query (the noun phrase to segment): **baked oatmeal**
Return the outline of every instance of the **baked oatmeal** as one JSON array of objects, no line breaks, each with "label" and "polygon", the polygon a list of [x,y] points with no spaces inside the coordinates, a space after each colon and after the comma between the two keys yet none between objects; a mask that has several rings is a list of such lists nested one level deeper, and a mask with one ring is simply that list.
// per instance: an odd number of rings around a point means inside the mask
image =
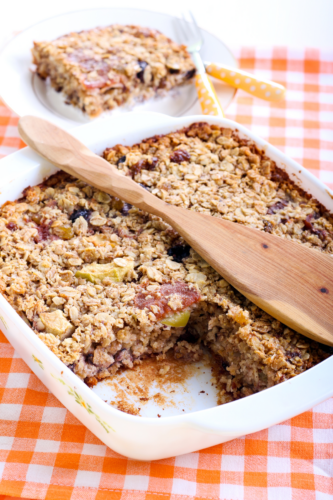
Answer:
[{"label": "baked oatmeal", "polygon": [[[327,348],[293,331],[261,310],[235,290],[214,270],[165,222],[63,173],[59,172],[38,186],[26,188],[20,201],[5,203],[0,214],[1,257],[0,280],[1,292],[42,341],[75,373],[90,385],[113,374],[121,367],[131,368],[147,356],[156,356],[163,363],[166,353],[174,352],[175,358],[190,362],[200,359],[203,345],[213,351],[220,368],[218,380],[221,404],[265,389],[297,375],[329,356]],[[164,136],[156,136],[131,147],[119,145],[106,150],[103,157],[155,195],[169,203],[255,227],[329,254],[333,253],[333,219],[325,208],[295,185],[282,170],[251,142],[241,139],[232,130],[202,123],[196,123],[187,128]]]},{"label": "baked oatmeal", "polygon": [[70,33],[50,42],[35,42],[32,52],[37,74],[44,79],[49,77],[52,85],[56,90],[65,94],[67,103],[79,108],[91,117],[97,116],[102,112],[135,100],[145,100],[156,95],[161,95],[173,88],[193,78],[195,73],[195,67],[185,46],[177,44],[158,31],[140,26],[114,24],[110,26],[84,31]]}]

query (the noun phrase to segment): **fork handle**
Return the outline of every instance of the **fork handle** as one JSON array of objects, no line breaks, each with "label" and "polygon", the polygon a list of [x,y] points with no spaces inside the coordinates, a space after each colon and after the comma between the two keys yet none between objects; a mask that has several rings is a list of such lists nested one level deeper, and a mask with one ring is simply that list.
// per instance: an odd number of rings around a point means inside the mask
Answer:
[{"label": "fork handle", "polygon": [[224,117],[224,113],[222,108],[220,104],[211,80],[207,74],[201,72],[196,74],[195,81],[195,85],[197,89],[198,97],[202,111],[203,115],[212,115]]},{"label": "fork handle", "polygon": [[256,97],[269,101],[279,101],[284,99],[286,90],[282,85],[271,81],[258,78],[251,74],[239,69],[215,63],[206,63],[206,72],[210,75],[218,79],[223,81],[229,85],[236,88],[241,89]]}]

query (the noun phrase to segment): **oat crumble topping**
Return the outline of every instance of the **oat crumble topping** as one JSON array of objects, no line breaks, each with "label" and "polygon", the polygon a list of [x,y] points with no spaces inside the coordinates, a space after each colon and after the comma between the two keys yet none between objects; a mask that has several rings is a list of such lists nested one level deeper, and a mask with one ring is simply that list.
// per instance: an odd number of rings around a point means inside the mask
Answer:
[{"label": "oat crumble topping", "polygon": [[[40,185],[27,188],[19,201],[5,203],[0,212],[0,290],[7,300],[29,324],[37,335],[65,364],[90,385],[113,374],[122,366],[131,368],[145,357],[155,355],[163,361],[164,355],[173,349],[176,359],[195,361],[201,357],[201,345],[206,345],[215,355],[220,365],[219,384],[221,404],[265,389],[301,373],[327,357],[329,349],[296,333],[258,308],[229,285],[161,219],[143,212],[60,171]],[[166,202],[251,226],[329,254],[333,253],[333,217],[325,208],[295,185],[282,170],[251,142],[240,138],[233,131],[204,123],[196,123],[187,128],[164,136],[156,136],[131,147],[118,145],[106,150],[103,157]]]}]

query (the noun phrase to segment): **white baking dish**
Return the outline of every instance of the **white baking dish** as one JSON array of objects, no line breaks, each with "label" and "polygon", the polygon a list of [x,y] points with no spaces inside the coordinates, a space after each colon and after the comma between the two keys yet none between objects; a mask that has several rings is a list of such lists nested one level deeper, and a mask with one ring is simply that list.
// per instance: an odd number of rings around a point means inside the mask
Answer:
[{"label": "white baking dish", "polygon": [[[224,442],[240,436],[266,428],[302,412],[333,395],[333,356],[306,372],[286,382],[244,399],[221,406],[170,417],[152,418],[128,415],[108,405],[69,370],[35,335],[2,296],[0,296],[0,326],[10,342],[37,376],[74,415],[108,446],[119,453],[132,458],[144,460],[160,459],[190,452]],[[197,121],[205,121],[238,130],[240,135],[252,139],[297,182],[330,210],[333,211],[333,196],[330,190],[302,167],[248,130],[232,121],[215,117],[197,116],[174,118],[159,114],[128,114],[91,123],[75,130],[74,134],[95,152],[99,154],[107,147],[120,143],[130,145],[152,135],[167,133]],[[24,188],[38,183],[56,171],[54,167],[27,148],[0,160],[0,203],[19,198]],[[198,398],[197,389],[193,383],[193,398]]]}]

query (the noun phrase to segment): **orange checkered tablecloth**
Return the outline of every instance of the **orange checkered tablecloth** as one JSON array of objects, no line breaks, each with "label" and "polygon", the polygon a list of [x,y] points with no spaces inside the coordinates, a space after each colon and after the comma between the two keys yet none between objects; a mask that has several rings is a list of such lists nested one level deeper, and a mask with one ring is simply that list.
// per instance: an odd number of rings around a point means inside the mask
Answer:
[{"label": "orange checkered tablecloth", "polygon": [[[55,500],[175,500],[197,499],[226,500],[330,500],[333,496],[333,397],[312,410],[274,427],[230,442],[194,453],[155,462],[140,462],[124,458],[105,446],[70,413],[59,402],[42,384],[17,355],[5,337],[0,334],[0,500],[10,497]],[[318,178],[333,188],[333,52],[325,54],[316,50],[293,51],[289,49],[274,48],[269,50],[242,49],[237,53],[241,67],[284,84],[287,88],[287,97],[284,102],[272,104],[258,100],[240,92],[227,111],[227,116],[245,125],[281,149],[306,167]],[[5,156],[23,146],[16,129],[18,119],[0,101],[0,156]]]}]

